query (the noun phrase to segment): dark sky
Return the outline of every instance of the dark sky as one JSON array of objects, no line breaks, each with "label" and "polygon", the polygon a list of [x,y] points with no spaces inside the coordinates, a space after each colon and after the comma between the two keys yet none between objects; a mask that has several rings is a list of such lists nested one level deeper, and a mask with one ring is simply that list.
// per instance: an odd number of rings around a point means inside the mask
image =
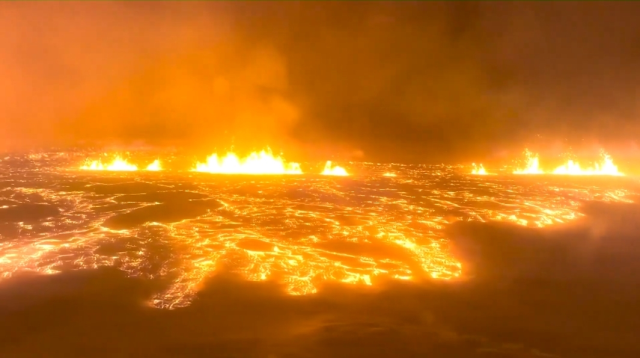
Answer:
[{"label": "dark sky", "polygon": [[451,162],[474,159],[499,160],[528,146],[538,151],[605,146],[609,151],[638,154],[637,139],[640,132],[639,110],[640,50],[640,3],[432,3],[297,2],[275,3],[134,3],[3,3],[0,13],[0,149],[22,149],[46,145],[171,145],[195,151],[210,151],[235,145],[240,151],[270,146],[295,158],[326,159],[330,157],[374,161]]}]

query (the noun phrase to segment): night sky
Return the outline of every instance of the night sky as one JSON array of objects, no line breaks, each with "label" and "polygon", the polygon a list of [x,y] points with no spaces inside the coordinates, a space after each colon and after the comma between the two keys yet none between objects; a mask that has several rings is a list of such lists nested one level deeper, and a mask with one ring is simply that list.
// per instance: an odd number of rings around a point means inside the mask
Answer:
[{"label": "night sky", "polygon": [[2,3],[0,13],[0,150],[20,150],[46,146],[171,146],[196,152],[226,149],[233,145],[241,152],[269,146],[293,159],[326,159],[436,163],[479,160],[502,161],[528,148],[557,155],[571,147],[575,151],[604,147],[619,157],[638,156],[640,59],[640,3],[432,3],[295,2],[277,3],[113,3]]}]

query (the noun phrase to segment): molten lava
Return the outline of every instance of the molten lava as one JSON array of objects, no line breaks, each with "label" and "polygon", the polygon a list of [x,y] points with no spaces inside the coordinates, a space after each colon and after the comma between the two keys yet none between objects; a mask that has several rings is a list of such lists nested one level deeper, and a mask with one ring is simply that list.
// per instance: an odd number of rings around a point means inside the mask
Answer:
[{"label": "molten lava", "polygon": [[473,168],[471,174],[478,175],[488,175],[488,174],[482,164],[479,164],[478,166],[474,163],[472,163]]},{"label": "molten lava", "polygon": [[284,159],[280,157],[274,157],[270,150],[264,150],[260,152],[253,152],[248,156],[241,159],[233,152],[228,152],[224,157],[220,157],[216,154],[209,156],[206,163],[197,163],[196,168],[191,171],[221,174],[302,174],[299,163],[285,163]]},{"label": "molten lava", "polygon": [[332,166],[332,162],[331,161],[327,161],[323,171],[321,174],[323,175],[344,176],[348,176],[348,175],[347,171],[343,168],[338,166]]},{"label": "molten lava", "polygon": [[557,168],[553,172],[553,174],[564,175],[602,175],[623,176],[623,173],[619,172],[610,155],[603,151],[601,153],[602,160],[589,168],[581,168],[580,164],[572,160],[568,160],[567,163]]},{"label": "molten lava", "polygon": [[521,169],[516,169],[512,174],[545,174],[540,168],[538,155],[532,153],[527,149],[525,149],[525,156],[527,157],[526,164],[525,168]]},{"label": "molten lava", "polygon": [[109,164],[102,164],[101,160],[87,161],[84,166],[80,167],[81,170],[88,170],[101,171],[105,170],[110,171],[136,171],[138,170],[137,166],[128,163],[126,159],[122,159],[120,156],[116,156],[113,161]]},{"label": "molten lava", "polygon": [[[287,294],[313,294],[323,281],[374,286],[386,279],[419,280],[428,277],[447,280],[465,277],[462,265],[452,254],[447,227],[456,221],[499,222],[539,228],[568,223],[584,216],[580,209],[585,201],[629,203],[636,189],[600,187],[596,185],[576,186],[567,179],[543,185],[532,185],[528,179],[497,177],[489,181],[457,176],[458,166],[393,165],[353,163],[359,175],[345,185],[338,180],[274,180],[262,177],[241,178],[207,183],[188,175],[174,175],[175,185],[172,189],[149,174],[132,182],[131,175],[111,177],[113,185],[104,185],[103,177],[89,176],[84,179],[101,192],[100,196],[91,190],[68,190],[66,186],[40,185],[42,179],[67,182],[76,181],[75,174],[62,170],[54,175],[23,173],[23,169],[4,166],[0,173],[0,180],[21,183],[4,189],[16,204],[0,205],[0,210],[30,203],[33,197],[61,210],[58,214],[40,221],[3,223],[13,229],[4,231],[0,246],[0,282],[21,273],[55,274],[71,270],[93,270],[99,267],[114,267],[130,277],[164,281],[167,285],[154,292],[149,303],[156,307],[170,309],[188,306],[197,296],[205,281],[222,266],[251,281],[279,280]],[[402,180],[379,180],[380,173],[396,173]],[[30,155],[33,162],[51,165],[47,157]],[[53,163],[52,170],[67,168],[67,164]],[[156,210],[148,210],[149,205],[164,205]],[[98,161],[93,167],[108,169]],[[154,192],[160,184],[166,189]],[[132,191],[140,195],[121,195]]]},{"label": "molten lava", "polygon": [[162,170],[162,168],[159,160],[155,160],[155,161],[148,165],[146,168],[147,171],[158,171]]}]

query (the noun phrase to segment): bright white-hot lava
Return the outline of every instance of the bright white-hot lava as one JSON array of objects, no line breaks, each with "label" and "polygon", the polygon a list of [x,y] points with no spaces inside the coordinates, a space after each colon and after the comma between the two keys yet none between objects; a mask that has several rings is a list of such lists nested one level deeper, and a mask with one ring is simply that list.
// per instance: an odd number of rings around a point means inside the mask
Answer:
[{"label": "bright white-hot lava", "polygon": [[553,172],[553,174],[564,175],[601,175],[624,176],[624,174],[620,172],[614,163],[610,155],[603,151],[601,153],[601,161],[594,164],[594,167],[582,168],[579,163],[569,159],[565,164],[557,168]]},{"label": "bright white-hot lava", "polygon": [[155,160],[155,161],[148,165],[146,168],[147,171],[158,171],[162,170],[162,168],[159,160]]},{"label": "bright white-hot lava", "polygon": [[[601,160],[593,165],[592,167],[584,168],[577,162],[572,160],[569,160],[564,164],[549,173],[559,175],[589,175],[593,176],[598,175],[625,176],[618,169],[610,155],[603,151],[601,151]],[[545,173],[540,166],[538,155],[525,150],[526,160],[524,168],[517,169],[512,173],[517,174],[545,174]]]},{"label": "bright white-hot lava", "polygon": [[526,158],[525,167],[517,169],[512,173],[516,174],[545,174],[540,167],[538,154],[533,154],[527,149],[525,149],[525,154]]},{"label": "bright white-hot lava", "polygon": [[253,152],[246,157],[241,158],[232,152],[228,152],[224,157],[220,157],[216,154],[210,155],[205,163],[197,163],[193,171],[221,174],[302,174],[302,171],[298,163],[286,163],[283,158],[277,156],[273,156],[270,150],[264,150],[260,152]]},{"label": "bright white-hot lava", "polygon": [[100,159],[92,161],[87,161],[84,165],[80,167],[81,170],[110,171],[136,171],[139,169],[135,165],[128,163],[126,159],[121,158],[120,156],[116,156],[112,162],[107,164],[103,164]]},{"label": "bright white-hot lava", "polygon": [[488,174],[482,164],[477,165],[474,163],[472,163],[472,167],[473,167],[471,174],[478,175],[488,175]]},{"label": "bright white-hot lava", "polygon": [[347,171],[343,168],[339,166],[333,166],[331,161],[327,161],[324,168],[323,172],[321,173],[322,175],[343,176],[348,176],[348,175]]}]

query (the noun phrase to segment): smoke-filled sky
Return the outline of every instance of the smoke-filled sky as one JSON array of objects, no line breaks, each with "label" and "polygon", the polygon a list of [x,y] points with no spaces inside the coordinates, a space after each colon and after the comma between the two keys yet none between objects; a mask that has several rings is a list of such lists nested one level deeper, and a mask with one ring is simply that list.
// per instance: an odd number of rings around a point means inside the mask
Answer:
[{"label": "smoke-filled sky", "polygon": [[614,151],[640,152],[636,144],[639,136],[640,3],[351,3],[335,2],[237,3],[206,2],[183,3],[3,3],[0,7],[0,149],[21,149],[54,145],[135,145],[168,146],[207,152],[235,145],[241,151],[269,146],[298,158],[336,158],[374,161],[451,162],[475,158],[497,160],[527,146],[540,150],[604,146]]}]

